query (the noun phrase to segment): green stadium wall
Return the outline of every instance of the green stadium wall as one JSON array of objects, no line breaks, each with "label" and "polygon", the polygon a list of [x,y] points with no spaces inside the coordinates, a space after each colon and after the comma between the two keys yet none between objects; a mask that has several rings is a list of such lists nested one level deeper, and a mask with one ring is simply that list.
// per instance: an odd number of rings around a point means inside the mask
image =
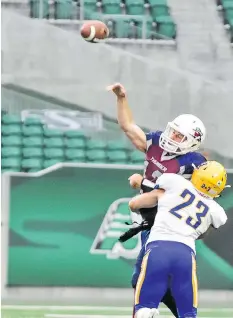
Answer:
[{"label": "green stadium wall", "polygon": [[[129,288],[134,261],[140,247],[137,237],[123,244],[117,242],[118,235],[128,229],[124,222],[132,220],[128,207],[128,200],[136,193],[128,187],[127,179],[133,173],[141,171],[141,167],[129,166],[124,166],[81,164],[57,164],[58,169],[53,168],[33,174],[17,173],[4,174],[3,183],[5,194],[6,206],[9,216],[8,265],[7,286],[48,286],[121,287]],[[233,189],[227,189],[219,201],[226,210],[229,218],[227,224],[218,231],[209,235],[205,240],[197,242],[197,258],[199,281],[199,288],[204,289],[233,289],[233,255],[230,246],[231,233],[233,224]],[[233,185],[233,174],[229,173],[228,183]]]}]

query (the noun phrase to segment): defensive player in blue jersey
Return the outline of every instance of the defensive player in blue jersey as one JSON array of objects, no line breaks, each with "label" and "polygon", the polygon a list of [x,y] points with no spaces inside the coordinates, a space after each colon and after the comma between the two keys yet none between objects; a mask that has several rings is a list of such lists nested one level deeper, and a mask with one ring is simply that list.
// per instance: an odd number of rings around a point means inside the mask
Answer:
[{"label": "defensive player in blue jersey", "polygon": [[[207,160],[201,154],[195,151],[199,149],[205,138],[206,130],[201,120],[195,116],[187,114],[179,116],[169,123],[164,132],[156,131],[145,134],[141,128],[135,124],[131,111],[129,107],[126,95],[126,90],[121,84],[117,83],[108,87],[108,91],[113,91],[117,98],[117,102],[118,122],[121,128],[132,143],[137,149],[145,153],[145,164],[144,177],[152,182],[156,182],[157,178],[164,173],[174,173],[182,175],[187,178],[190,178],[194,168],[193,166],[198,166]],[[141,235],[142,243],[142,248],[137,259],[132,280],[132,286],[135,288],[140,271],[141,263],[144,253],[144,246],[149,234],[149,230],[154,223],[154,219],[157,209],[154,208],[150,209],[140,209],[143,221],[141,225],[136,228],[131,229],[120,238],[120,241],[124,241],[143,230]],[[177,318],[178,317],[175,303],[172,297],[169,288],[162,300]],[[148,187],[144,187],[143,191],[148,191]]]},{"label": "defensive player in blue jersey", "polygon": [[216,229],[227,222],[227,216],[224,210],[213,198],[217,197],[225,188],[227,177],[226,171],[222,165],[214,161],[209,161],[196,168],[192,175],[191,182],[176,174],[164,174],[157,179],[155,189],[149,193],[142,194],[131,199],[129,203],[131,210],[137,213],[138,209],[145,207],[152,207],[158,204],[158,211],[146,245],[145,254],[142,263],[140,275],[137,283],[135,297],[135,318],[153,318],[158,315],[158,310],[159,304],[167,288],[170,287],[176,303],[179,318],[197,318],[198,299],[197,280],[196,273],[195,240],[204,235],[212,228]]}]

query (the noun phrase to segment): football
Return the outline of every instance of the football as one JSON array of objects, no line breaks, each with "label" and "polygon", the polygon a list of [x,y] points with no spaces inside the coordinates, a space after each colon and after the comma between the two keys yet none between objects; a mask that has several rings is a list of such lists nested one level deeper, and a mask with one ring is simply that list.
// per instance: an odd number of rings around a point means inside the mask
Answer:
[{"label": "football", "polygon": [[86,21],[82,26],[80,30],[81,35],[86,41],[91,42],[98,42],[98,40],[102,40],[108,37],[109,33],[109,29],[108,28],[102,21],[94,20],[89,20],[91,21]]}]

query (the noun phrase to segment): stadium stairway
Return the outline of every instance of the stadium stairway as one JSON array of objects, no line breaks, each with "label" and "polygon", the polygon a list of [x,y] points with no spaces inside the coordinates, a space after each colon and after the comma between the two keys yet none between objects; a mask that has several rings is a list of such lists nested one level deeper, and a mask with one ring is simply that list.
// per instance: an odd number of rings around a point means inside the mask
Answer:
[{"label": "stadium stairway", "polygon": [[209,0],[185,0],[167,0],[173,16],[177,24],[177,48],[181,56],[182,66],[183,67],[196,73],[201,73],[206,75],[210,78],[227,79],[233,80],[233,52],[228,38],[218,14],[215,1]]}]

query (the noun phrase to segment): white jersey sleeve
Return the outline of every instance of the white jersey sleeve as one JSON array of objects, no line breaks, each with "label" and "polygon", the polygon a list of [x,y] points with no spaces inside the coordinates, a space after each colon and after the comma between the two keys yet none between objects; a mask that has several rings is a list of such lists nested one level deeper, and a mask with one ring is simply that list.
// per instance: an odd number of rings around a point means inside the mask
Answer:
[{"label": "white jersey sleeve", "polygon": [[224,209],[218,204],[216,202],[216,208],[211,209],[211,219],[213,227],[216,229],[225,224],[227,220],[227,216]]}]

